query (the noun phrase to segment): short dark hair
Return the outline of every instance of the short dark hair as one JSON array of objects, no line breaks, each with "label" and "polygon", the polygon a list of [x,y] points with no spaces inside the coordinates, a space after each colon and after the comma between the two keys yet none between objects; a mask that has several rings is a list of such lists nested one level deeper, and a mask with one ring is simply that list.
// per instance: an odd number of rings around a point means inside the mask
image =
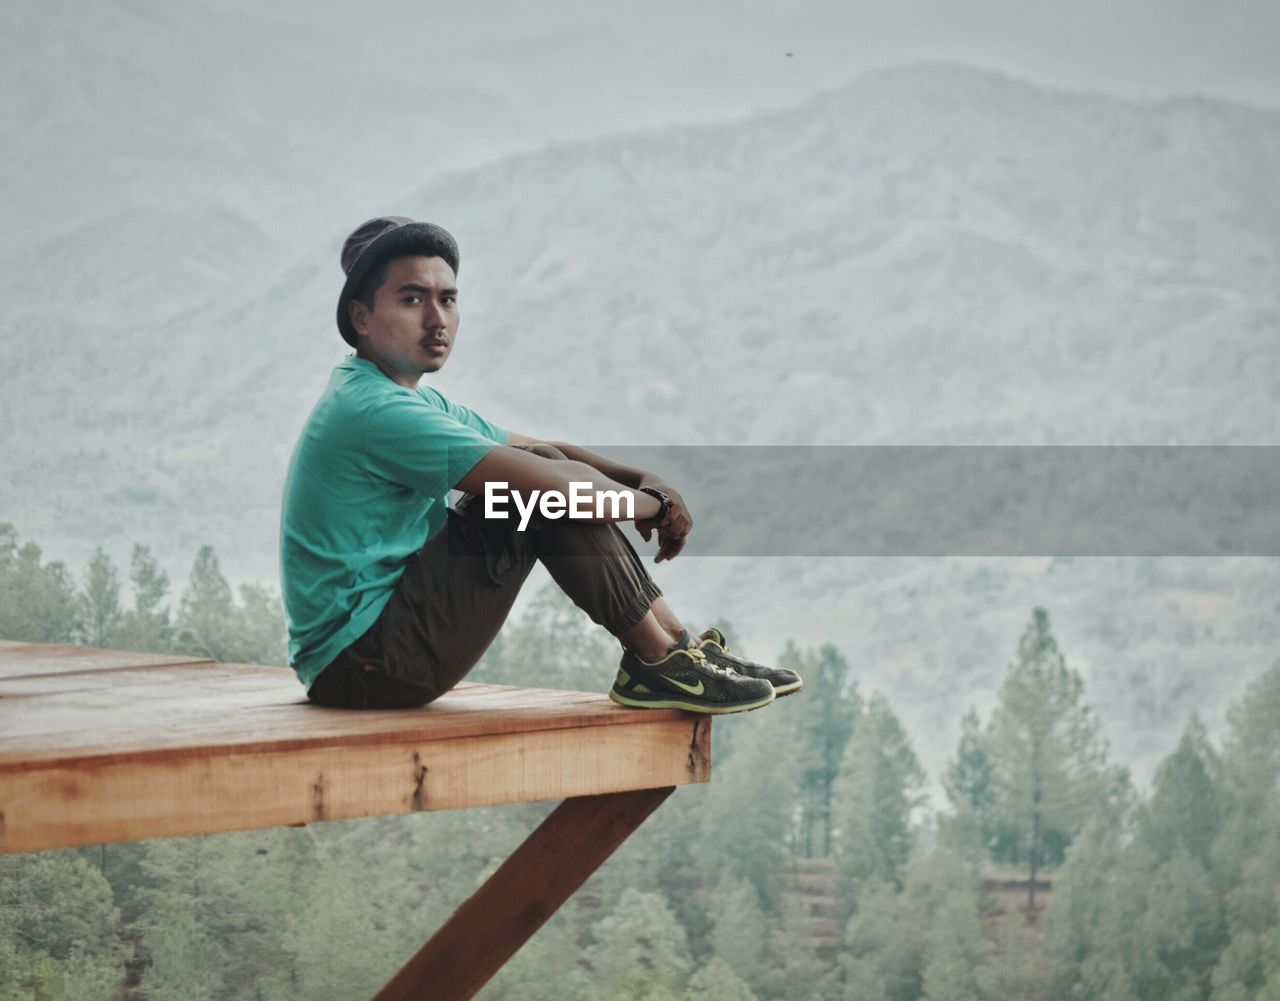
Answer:
[{"label": "short dark hair", "polygon": [[372,312],[375,307],[376,295],[377,291],[386,280],[390,265],[396,258],[392,256],[385,256],[374,265],[356,291],[352,298],[361,302]]}]

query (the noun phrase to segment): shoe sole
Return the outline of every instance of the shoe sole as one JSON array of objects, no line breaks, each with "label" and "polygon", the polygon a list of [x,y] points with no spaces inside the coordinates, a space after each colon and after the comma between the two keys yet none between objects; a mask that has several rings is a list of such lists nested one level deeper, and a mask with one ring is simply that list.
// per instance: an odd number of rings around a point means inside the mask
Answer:
[{"label": "shoe sole", "polygon": [[608,693],[609,698],[616,703],[630,708],[670,708],[681,709],[695,713],[720,715],[754,710],[766,706],[775,700],[776,692],[771,691],[768,697],[748,703],[715,704],[682,699],[678,697],[658,696],[650,699],[622,694],[611,688]]}]

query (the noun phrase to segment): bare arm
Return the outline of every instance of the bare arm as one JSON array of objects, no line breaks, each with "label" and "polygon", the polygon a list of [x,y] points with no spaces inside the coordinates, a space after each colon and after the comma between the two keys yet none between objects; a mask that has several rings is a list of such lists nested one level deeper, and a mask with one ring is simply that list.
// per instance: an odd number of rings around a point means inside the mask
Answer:
[{"label": "bare arm", "polygon": [[569,459],[584,463],[599,471],[614,481],[632,488],[637,488],[648,483],[657,484],[658,478],[653,474],[612,460],[581,447],[566,442],[546,440],[532,437],[512,431],[509,435],[509,442],[512,446],[544,443],[553,446],[559,450]]},{"label": "bare arm", "polygon": [[[504,494],[513,490],[530,497],[533,491],[555,491],[568,496],[573,482],[588,483],[593,491],[614,491],[632,497],[632,510],[637,521],[651,520],[661,508],[660,502],[651,495],[637,492],[632,485],[614,479],[598,469],[582,461],[551,459],[514,447],[501,445],[493,448],[456,484],[457,488],[476,495],[485,495],[487,484],[506,483],[506,488],[493,487]],[[607,522],[626,519],[610,517],[609,504],[599,514],[583,520]],[[525,440],[516,440],[518,436],[511,434],[512,444],[524,444]]]},{"label": "bare arm", "polygon": [[[640,513],[639,507],[635,508],[637,529],[647,542],[654,528],[658,529],[659,549],[654,562],[673,558],[684,548],[686,538],[693,526],[692,516],[680,493],[658,475],[608,459],[579,446],[559,441],[546,441],[562,452],[567,459],[590,466],[612,480],[632,488],[650,486],[660,490],[671,498],[672,506],[666,517],[659,523],[648,521]],[[513,431],[508,431],[511,446],[537,444],[544,440]]]}]

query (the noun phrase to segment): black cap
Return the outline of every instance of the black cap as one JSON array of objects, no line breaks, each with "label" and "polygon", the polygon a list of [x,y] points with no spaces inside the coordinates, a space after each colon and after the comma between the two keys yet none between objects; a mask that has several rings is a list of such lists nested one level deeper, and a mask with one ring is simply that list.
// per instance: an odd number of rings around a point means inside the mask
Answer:
[{"label": "black cap", "polygon": [[364,223],[349,235],[342,248],[341,265],[347,277],[338,301],[337,324],[342,337],[352,346],[356,346],[357,334],[349,321],[348,305],[370,272],[385,258],[419,254],[444,258],[457,276],[459,264],[459,253],[456,241],[448,231],[432,223],[419,222],[403,217],[380,217]]}]

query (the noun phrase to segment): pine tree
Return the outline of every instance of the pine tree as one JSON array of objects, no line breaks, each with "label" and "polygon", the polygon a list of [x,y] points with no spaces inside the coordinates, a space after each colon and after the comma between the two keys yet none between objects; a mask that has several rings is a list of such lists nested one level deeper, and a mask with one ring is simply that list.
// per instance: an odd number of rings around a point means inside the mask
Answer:
[{"label": "pine tree", "polygon": [[119,623],[111,638],[111,645],[120,649],[162,652],[168,650],[172,640],[169,607],[164,603],[168,595],[169,581],[167,574],[161,569],[147,546],[134,544],[130,567],[130,578],[133,589],[133,608],[122,613]]},{"label": "pine tree", "polygon": [[732,965],[717,955],[693,975],[690,982],[690,1001],[758,1001],[757,996]]},{"label": "pine tree", "polygon": [[1229,939],[1212,974],[1213,1001],[1269,1001],[1280,998],[1280,663],[1252,682],[1241,699],[1230,708],[1219,771],[1225,813],[1211,851],[1212,874],[1225,900]]},{"label": "pine tree", "polygon": [[779,920],[773,932],[773,968],[761,978],[764,996],[776,999],[805,998],[820,1001],[839,997],[841,993],[837,969],[820,955],[813,939],[811,923],[800,902],[793,899],[783,903]]},{"label": "pine tree", "polygon": [[962,733],[955,760],[950,761],[942,782],[955,815],[955,822],[984,854],[992,849],[998,833],[997,802],[994,773],[976,709],[970,708],[962,718]]},{"label": "pine tree", "polygon": [[149,844],[143,868],[154,885],[144,893],[145,909],[139,923],[147,958],[142,984],[148,995],[157,998],[183,998],[192,1001],[216,1001],[227,995],[223,977],[231,965],[231,956],[211,922],[221,911],[208,891],[203,862],[207,838],[162,839]]},{"label": "pine tree", "polygon": [[1090,813],[1103,809],[1106,801],[1105,752],[1096,718],[1083,703],[1083,682],[1078,673],[1068,668],[1050,631],[1048,613],[1037,607],[1019,643],[1018,659],[1003,682],[989,727],[987,745],[993,769],[1000,812],[1004,820],[1025,833],[1029,871],[1028,916],[1034,915],[1036,879],[1042,860],[1046,833],[1054,832],[1068,844]]},{"label": "pine tree", "polygon": [[804,756],[803,794],[800,805],[798,851],[804,857],[828,857],[833,851],[832,826],[835,779],[856,718],[862,710],[862,701],[846,660],[834,646],[827,644],[815,651],[802,653],[789,643],[778,663],[796,670],[804,677],[809,707],[805,724],[798,734],[797,751]]},{"label": "pine tree", "polygon": [[1186,849],[1201,865],[1208,865],[1211,848],[1221,821],[1222,803],[1214,773],[1218,770],[1217,757],[1198,718],[1192,715],[1176,750],[1161,763],[1156,773],[1152,797],[1140,816],[1140,835],[1162,860],[1170,859],[1178,848]]},{"label": "pine tree", "polygon": [[924,945],[910,921],[904,899],[896,887],[887,883],[863,886],[859,894],[856,911],[850,919],[845,932],[845,947],[838,960],[843,969],[844,1001],[861,1001],[872,998],[888,1001],[918,1001],[922,991],[921,967]]},{"label": "pine tree", "polygon": [[1280,665],[1280,661],[1249,685],[1243,697],[1227,711],[1228,727],[1224,736],[1220,767],[1223,794],[1227,802],[1228,814],[1213,850],[1213,868],[1221,875],[1221,886],[1235,886],[1241,883],[1240,872],[1244,862],[1264,846],[1277,845],[1277,835],[1280,830]]},{"label": "pine tree", "polygon": [[199,551],[194,562],[187,590],[182,597],[176,630],[176,647],[182,651],[222,661],[283,664],[287,656],[284,641],[284,616],[279,598],[257,585],[247,584],[240,587],[240,605],[235,604],[231,587],[223,576],[213,548],[205,545]]},{"label": "pine tree", "polygon": [[960,889],[948,893],[939,903],[933,915],[925,957],[923,1001],[987,1001],[993,997],[988,959],[988,949],[976,910],[976,901],[972,893]]},{"label": "pine tree", "polygon": [[182,598],[177,627],[177,645],[182,651],[218,660],[226,660],[227,640],[232,636],[234,603],[231,589],[221,572],[218,560],[211,546],[205,545],[200,548],[194,561],[187,589]]},{"label": "pine tree", "polygon": [[118,572],[107,554],[99,547],[95,551],[86,571],[83,591],[77,597],[79,627],[77,631],[78,638],[90,646],[107,646],[121,619],[119,596],[120,589]]},{"label": "pine tree", "polygon": [[748,984],[757,984],[770,966],[770,926],[755,886],[743,879],[725,874],[720,880],[713,895],[711,910],[712,929],[710,939],[713,955],[723,959],[738,976]]},{"label": "pine tree", "polygon": [[99,871],[75,851],[57,851],[23,855],[0,855],[0,998],[67,998],[76,1001],[110,1001],[116,997],[124,978],[124,950],[116,933],[120,915],[113,902],[111,889]]},{"label": "pine tree", "polygon": [[684,989],[692,966],[684,933],[661,896],[628,889],[610,914],[599,923],[594,932],[594,940],[583,956],[587,973],[584,1000],[602,997],[625,999],[646,997],[652,994],[654,986],[673,992]]},{"label": "pine tree", "polygon": [[[728,876],[744,880],[754,885],[767,910],[777,910],[777,893],[773,877],[793,851],[793,813],[801,783],[804,764],[799,755],[779,754],[778,749],[795,745],[797,727],[804,721],[804,705],[793,700],[785,700],[765,713],[750,713],[732,721],[736,734],[731,753],[716,763],[716,780],[702,794],[701,831],[692,849],[697,870],[709,881]],[[743,823],[743,803],[751,803],[751,823]]]},{"label": "pine tree", "polygon": [[76,587],[72,576],[61,562],[42,563],[40,547],[30,543],[20,545],[13,525],[0,522],[0,638],[30,642],[65,643],[74,641],[77,625]]},{"label": "pine tree", "polygon": [[924,773],[901,725],[882,695],[877,692],[854,724],[853,735],[846,747],[836,783],[837,852],[838,866],[847,888],[855,892],[862,884],[899,883],[899,870],[911,851],[913,812],[924,803]]},{"label": "pine tree", "polygon": [[235,624],[235,635],[226,641],[230,658],[238,662],[277,665],[287,665],[284,612],[279,597],[259,585],[245,584],[240,586],[240,604],[233,617]]},{"label": "pine tree", "polygon": [[1119,963],[1119,947],[1111,937],[1117,929],[1108,908],[1113,887],[1119,884],[1125,858],[1121,830],[1100,817],[1094,817],[1087,822],[1072,845],[1064,865],[1055,877],[1053,905],[1048,914],[1045,931],[1045,946],[1052,972],[1054,997],[1063,999],[1101,995],[1104,979],[1100,972]]}]

